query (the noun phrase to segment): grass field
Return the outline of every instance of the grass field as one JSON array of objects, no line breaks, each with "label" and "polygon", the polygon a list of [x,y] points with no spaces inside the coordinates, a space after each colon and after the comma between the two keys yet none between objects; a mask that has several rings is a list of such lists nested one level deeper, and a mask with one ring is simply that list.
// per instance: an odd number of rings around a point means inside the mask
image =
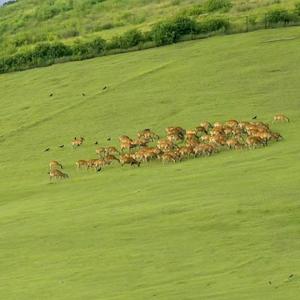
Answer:
[{"label": "grass field", "polygon": [[[183,300],[192,299],[265,299],[299,300],[300,294],[300,201],[300,165],[299,161],[300,145],[300,67],[300,28],[288,28],[212,38],[207,40],[190,42],[138,52],[100,58],[0,76],[0,167],[0,299],[12,300],[55,299],[161,299]],[[94,158],[94,140],[106,145],[108,136],[112,137],[112,144],[117,144],[117,137],[123,134],[134,135],[137,130],[149,127],[161,134],[166,126],[174,125],[192,128],[204,120],[223,121],[233,118],[248,120],[256,114],[259,120],[271,123],[274,113],[283,112],[290,117],[291,122],[271,126],[284,136],[284,140],[261,149],[223,152],[209,158],[201,158],[176,164],[149,163],[138,168],[112,166],[100,172],[76,172],[74,162],[79,159]],[[49,160],[61,160],[71,180],[50,184],[47,173]],[[76,150],[71,149],[70,142],[75,136],[86,136],[86,144]],[[105,84],[109,88],[105,91],[101,90]],[[48,147],[52,149],[48,152],[42,152]],[[57,148],[64,143],[65,149]]]}]

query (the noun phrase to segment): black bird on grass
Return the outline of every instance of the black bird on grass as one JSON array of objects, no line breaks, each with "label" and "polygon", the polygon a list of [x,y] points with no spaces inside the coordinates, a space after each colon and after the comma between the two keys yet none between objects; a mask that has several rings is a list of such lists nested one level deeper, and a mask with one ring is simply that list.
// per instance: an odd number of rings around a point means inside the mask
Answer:
[{"label": "black bird on grass", "polygon": [[43,151],[46,152],[50,151],[50,148],[47,148]]},{"label": "black bird on grass", "polygon": [[295,275],[293,274],[291,274],[290,273],[289,278],[291,278]]},{"label": "black bird on grass", "polygon": [[82,96],[85,96],[85,93],[82,93]]},{"label": "black bird on grass", "polygon": [[58,146],[61,148],[62,148],[65,146],[63,145]]},{"label": "black bird on grass", "polygon": [[98,145],[98,141],[97,141],[93,144]]},{"label": "black bird on grass", "polygon": [[52,97],[53,95],[53,93],[51,93],[50,92],[49,97]]},{"label": "black bird on grass", "polygon": [[107,141],[111,141],[111,138],[109,137],[108,136]]},{"label": "black bird on grass", "polygon": [[105,86],[101,89],[104,90],[108,89],[107,88],[107,86]]},{"label": "black bird on grass", "polygon": [[98,167],[97,172],[100,172],[101,170],[101,168],[99,168]]},{"label": "black bird on grass", "polygon": [[257,119],[257,115],[253,116],[255,117],[252,117],[253,121],[255,119]]}]

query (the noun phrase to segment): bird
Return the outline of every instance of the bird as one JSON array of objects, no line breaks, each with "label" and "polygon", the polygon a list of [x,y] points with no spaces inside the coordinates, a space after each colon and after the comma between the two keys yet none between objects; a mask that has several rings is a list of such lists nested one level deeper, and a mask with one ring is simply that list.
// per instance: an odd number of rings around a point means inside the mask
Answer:
[{"label": "bird", "polygon": [[107,141],[111,141],[111,138],[109,137],[108,136]]},{"label": "bird", "polygon": [[268,282],[270,286],[272,283],[271,281]]},{"label": "bird", "polygon": [[51,93],[50,92],[49,97],[52,97],[53,95],[53,93]]},{"label": "bird", "polygon": [[97,172],[100,172],[101,170],[101,168],[99,168],[98,167]]},{"label": "bird", "polygon": [[257,119],[257,115],[253,116],[255,117],[252,117],[253,121],[255,119]]},{"label": "bird", "polygon": [[107,86],[104,86],[102,90],[106,90],[107,88]]},{"label": "bird", "polygon": [[61,148],[62,148],[65,146],[63,145],[58,146]]},{"label": "bird", "polygon": [[291,278],[295,275],[293,274],[291,274],[290,273],[289,278]]},{"label": "bird", "polygon": [[82,93],[82,96],[85,96],[85,93]]},{"label": "bird", "polygon": [[50,151],[50,148],[47,148],[43,151],[46,152]]},{"label": "bird", "polygon": [[98,145],[98,141],[97,141],[93,144]]}]

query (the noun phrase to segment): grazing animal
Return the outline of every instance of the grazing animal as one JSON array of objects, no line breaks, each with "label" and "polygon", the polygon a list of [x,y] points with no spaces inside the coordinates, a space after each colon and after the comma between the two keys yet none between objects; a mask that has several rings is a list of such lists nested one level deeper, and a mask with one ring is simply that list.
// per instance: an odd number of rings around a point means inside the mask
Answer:
[{"label": "grazing animal", "polygon": [[129,151],[134,148],[138,146],[132,141],[124,141],[120,143],[120,147],[122,152],[126,149]]},{"label": "grazing animal", "polygon": [[212,129],[212,127],[211,123],[210,123],[206,121],[199,124],[201,125],[198,127],[203,127],[204,128],[207,133],[211,127]]},{"label": "grazing animal", "polygon": [[161,139],[163,140],[158,140],[157,144],[157,148],[163,151],[170,150],[174,148],[175,146],[172,141],[168,140],[165,140]]},{"label": "grazing animal", "polygon": [[284,122],[288,122],[290,121],[288,117],[282,114],[276,114],[273,118],[273,123],[275,122],[279,122],[277,121],[282,122],[282,121]]},{"label": "grazing animal", "polygon": [[159,139],[159,136],[148,128],[145,129],[139,132],[138,132],[137,136],[139,140],[140,139],[142,138],[149,141],[154,141],[155,139]]},{"label": "grazing animal", "polygon": [[163,162],[163,163],[167,162],[171,162],[176,163],[176,158],[177,158],[175,154],[171,152],[166,152],[168,153],[165,153],[161,155],[161,159]]},{"label": "grazing animal", "polygon": [[69,178],[68,174],[64,173],[59,170],[55,169],[51,170],[49,171],[51,172],[48,172],[50,178],[50,182],[53,178],[60,179],[65,179]]},{"label": "grazing animal", "polygon": [[251,136],[247,137],[245,141],[246,145],[248,145],[249,148],[254,148],[261,145],[264,145],[264,141],[259,137],[254,136]]},{"label": "grazing animal", "polygon": [[174,140],[183,141],[186,133],[186,130],[181,127],[167,127],[165,130],[167,134],[168,139],[170,140]]},{"label": "grazing animal", "polygon": [[124,166],[124,164],[136,165],[137,165],[139,168],[141,163],[142,162],[138,161],[132,157],[127,154],[123,155],[121,155],[120,158],[120,162],[121,166]]},{"label": "grazing animal", "polygon": [[194,140],[197,141],[198,139],[197,133],[198,133],[197,129],[195,130],[187,130],[186,133],[186,140],[190,141]]},{"label": "grazing animal", "polygon": [[109,163],[104,159],[93,159],[89,161],[88,167],[91,168],[95,168],[96,170],[96,171],[100,169]]},{"label": "grazing animal", "polygon": [[78,147],[82,145],[85,139],[82,137],[81,136],[78,140],[75,136],[75,138],[72,142],[71,145],[72,143],[73,148],[76,147]]},{"label": "grazing animal", "polygon": [[58,161],[55,160],[52,160],[51,162],[50,160],[49,166],[50,170],[55,169],[58,167],[61,167],[59,168],[63,169],[62,163],[61,165]]},{"label": "grazing animal", "polygon": [[237,120],[230,120],[226,122],[225,121],[225,125],[226,125],[232,128],[237,127],[239,123],[238,122]]},{"label": "grazing animal", "polygon": [[208,133],[208,129],[209,127],[207,126],[210,126],[206,124],[206,127],[199,125],[201,126],[196,127],[196,132],[197,134],[202,133],[207,134]]},{"label": "grazing animal", "polygon": [[96,149],[96,154],[98,154],[100,156],[104,155],[106,151],[106,148],[105,147],[101,147]]},{"label": "grazing animal", "polygon": [[118,162],[120,162],[118,158],[116,156],[112,155],[108,154],[110,155],[107,155],[104,159],[106,163],[107,164],[111,164],[114,160]]},{"label": "grazing animal", "polygon": [[210,156],[214,151],[215,153],[216,148],[212,145],[208,144],[199,144],[195,147],[194,148],[194,153],[196,156],[199,155],[205,155]]},{"label": "grazing animal", "polygon": [[189,157],[194,154],[193,150],[193,146],[189,145],[191,146],[183,146],[178,149],[178,151],[180,155],[182,158]]},{"label": "grazing animal", "polygon": [[105,155],[115,155],[120,153],[115,147],[111,146],[107,147],[105,149]]},{"label": "grazing animal", "polygon": [[271,137],[272,135],[271,139],[277,141],[281,140],[283,138],[279,133],[275,132],[271,132]]},{"label": "grazing animal", "polygon": [[83,167],[86,167],[87,169],[88,165],[88,161],[86,160],[79,160],[75,163],[77,168],[78,169],[79,169]]},{"label": "grazing animal", "polygon": [[119,137],[119,141],[120,143],[125,142],[131,142],[132,144],[133,140],[132,139],[125,135],[123,135]]}]

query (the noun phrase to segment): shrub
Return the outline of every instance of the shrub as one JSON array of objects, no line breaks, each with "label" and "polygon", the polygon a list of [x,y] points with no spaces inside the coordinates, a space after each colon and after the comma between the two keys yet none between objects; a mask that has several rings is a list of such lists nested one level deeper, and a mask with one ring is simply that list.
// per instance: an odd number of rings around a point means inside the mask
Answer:
[{"label": "shrub", "polygon": [[134,29],[126,32],[122,35],[113,37],[113,38],[108,47],[110,49],[115,49],[119,48],[122,49],[126,49],[134,47],[138,45],[143,42],[144,42],[144,36],[142,32],[136,29]]},{"label": "shrub", "polygon": [[72,51],[70,47],[60,42],[57,42],[52,44],[50,43],[42,43],[37,45],[32,51],[32,55],[33,57],[37,57],[45,60],[48,59],[53,59],[61,57],[68,56],[72,54]]},{"label": "shrub", "polygon": [[71,55],[71,48],[61,43],[56,43],[52,44],[48,43],[39,44],[33,49],[18,53],[14,55],[6,57],[1,59],[0,64],[0,73],[17,70],[23,70],[31,67],[45,65],[49,64],[55,61],[56,58],[66,57]]},{"label": "shrub", "polygon": [[78,40],[73,44],[72,49],[72,53],[74,56],[81,57],[90,57],[101,54],[105,49],[106,47],[106,41],[99,37],[91,41],[85,42]]},{"label": "shrub", "polygon": [[271,24],[284,23],[286,24],[292,22],[294,19],[294,15],[288,12],[287,10],[283,9],[276,9],[269,11],[266,15],[266,19],[267,23]]},{"label": "shrub", "polygon": [[228,11],[232,6],[232,4],[230,0],[207,0],[204,4],[204,6],[207,12],[211,12],[220,11],[220,10],[224,12]]},{"label": "shrub", "polygon": [[230,25],[229,21],[222,18],[211,18],[203,21],[198,24],[198,31],[201,33],[206,33],[220,31],[224,31],[228,30]]},{"label": "shrub", "polygon": [[154,25],[151,31],[151,36],[152,40],[157,44],[155,45],[164,45],[174,43],[176,40],[176,33],[175,28],[172,23],[166,22],[161,22],[159,23]]},{"label": "shrub", "polygon": [[158,45],[164,45],[173,43],[177,42],[182,35],[197,33],[197,23],[193,19],[186,17],[181,16],[166,22],[161,22],[153,26],[151,32],[152,40]]},{"label": "shrub", "polygon": [[91,49],[92,49],[92,53],[97,55],[100,54],[105,51],[106,47],[106,41],[100,37],[98,37],[88,43]]},{"label": "shrub", "polygon": [[299,2],[295,4],[295,14],[298,16],[300,16],[300,2]]}]

